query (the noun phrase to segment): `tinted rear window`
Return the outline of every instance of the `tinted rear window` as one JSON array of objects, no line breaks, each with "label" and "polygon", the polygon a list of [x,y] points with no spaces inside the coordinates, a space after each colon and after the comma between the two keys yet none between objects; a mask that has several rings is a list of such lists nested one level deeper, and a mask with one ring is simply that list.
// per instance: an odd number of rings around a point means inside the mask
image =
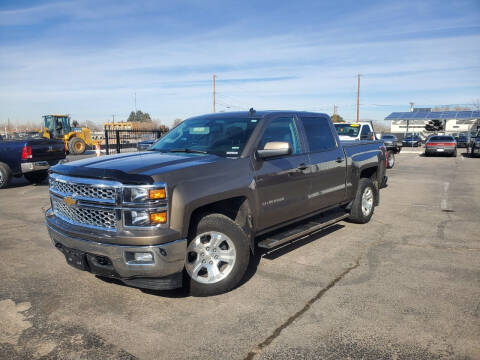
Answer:
[{"label": "tinted rear window", "polygon": [[454,141],[454,138],[450,136],[434,136],[430,138],[430,141]]},{"label": "tinted rear window", "polygon": [[311,152],[321,151],[328,150],[332,149],[336,147],[336,143],[332,133],[327,119],[320,117],[302,117],[301,119],[303,124]]}]

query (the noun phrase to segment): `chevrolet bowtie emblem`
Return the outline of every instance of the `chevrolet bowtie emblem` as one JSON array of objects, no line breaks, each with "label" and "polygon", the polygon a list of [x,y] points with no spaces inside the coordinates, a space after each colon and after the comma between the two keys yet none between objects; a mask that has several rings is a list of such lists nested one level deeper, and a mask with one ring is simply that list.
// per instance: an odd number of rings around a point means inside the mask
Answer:
[{"label": "chevrolet bowtie emblem", "polygon": [[71,197],[66,197],[63,199],[66,205],[70,207],[74,205],[75,203],[76,205],[76,200]]}]

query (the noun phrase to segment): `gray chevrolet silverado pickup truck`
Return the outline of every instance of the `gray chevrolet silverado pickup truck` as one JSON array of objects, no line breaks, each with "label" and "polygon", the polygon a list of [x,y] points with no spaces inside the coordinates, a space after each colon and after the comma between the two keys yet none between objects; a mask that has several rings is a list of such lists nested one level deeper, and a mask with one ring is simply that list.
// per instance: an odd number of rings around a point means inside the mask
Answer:
[{"label": "gray chevrolet silverado pickup truck", "polygon": [[173,129],[147,151],[86,159],[53,167],[49,175],[51,207],[46,213],[46,224],[53,243],[64,255],[70,265],[100,276],[116,278],[129,285],[148,289],[171,289],[187,285],[192,295],[201,296],[217,294],[230,290],[239,284],[246,271],[251,256],[261,248],[272,249],[346,218],[358,223],[368,223],[379,200],[379,189],[385,186],[385,147],[381,141],[361,141],[341,144],[328,114],[290,111],[256,111],[252,109],[248,112],[219,113],[189,118]]}]

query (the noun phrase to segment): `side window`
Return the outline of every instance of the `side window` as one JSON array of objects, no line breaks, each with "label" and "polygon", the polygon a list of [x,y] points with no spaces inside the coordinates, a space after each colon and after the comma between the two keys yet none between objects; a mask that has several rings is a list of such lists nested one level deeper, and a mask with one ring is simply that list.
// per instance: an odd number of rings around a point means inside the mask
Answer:
[{"label": "side window", "polygon": [[263,149],[266,143],[271,142],[287,142],[291,145],[292,149],[292,154],[300,154],[300,147],[298,135],[295,125],[293,117],[283,117],[272,120],[265,130],[260,143],[259,148]]},{"label": "side window", "polygon": [[302,117],[301,119],[303,124],[311,152],[321,151],[334,149],[336,146],[335,138],[333,136],[327,119],[320,117]]},{"label": "side window", "polygon": [[363,125],[361,132],[361,135],[368,135],[370,132],[370,127],[366,125]]}]

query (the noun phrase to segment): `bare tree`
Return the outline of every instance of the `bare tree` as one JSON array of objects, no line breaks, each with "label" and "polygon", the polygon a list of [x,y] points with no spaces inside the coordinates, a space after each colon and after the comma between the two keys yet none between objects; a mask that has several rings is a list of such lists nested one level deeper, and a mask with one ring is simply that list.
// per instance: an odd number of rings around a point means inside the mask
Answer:
[{"label": "bare tree", "polygon": [[182,122],[184,121],[182,120],[184,119],[176,118],[173,123],[172,128],[177,126],[178,125]]}]

